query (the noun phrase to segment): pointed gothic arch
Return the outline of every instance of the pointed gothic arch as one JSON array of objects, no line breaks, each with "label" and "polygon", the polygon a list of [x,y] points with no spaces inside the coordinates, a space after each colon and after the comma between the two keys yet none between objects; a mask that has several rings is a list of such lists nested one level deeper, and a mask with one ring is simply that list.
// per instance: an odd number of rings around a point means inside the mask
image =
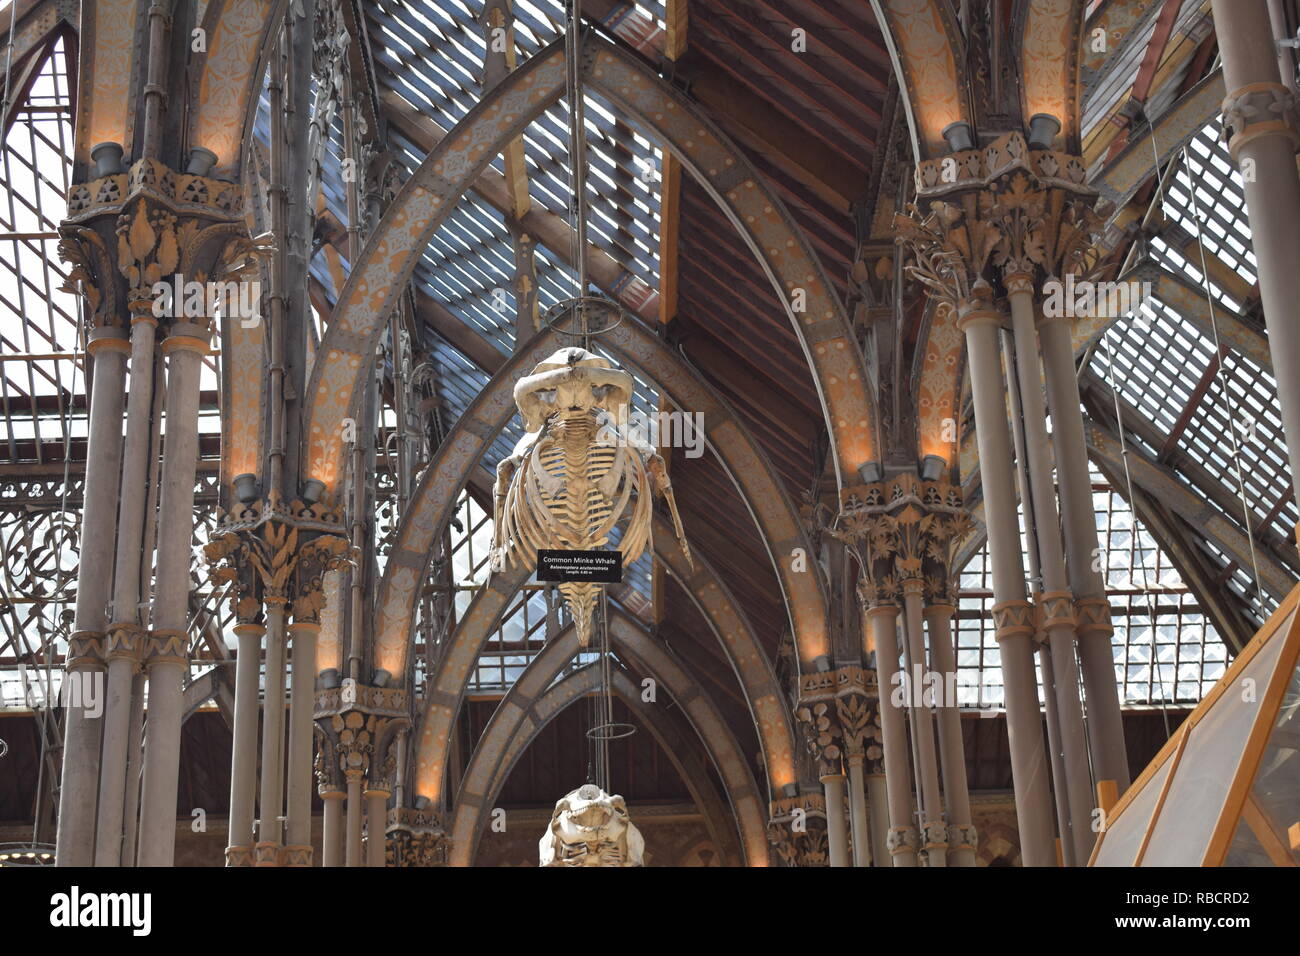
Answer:
[{"label": "pointed gothic arch", "polygon": [[[843,307],[804,237],[780,201],[749,162],[705,115],[643,64],[603,40],[588,35],[583,55],[583,81],[660,139],[713,196],[759,260],[782,301],[806,355],[827,424],[837,474],[850,473],[877,456],[879,428],[863,360]],[[363,381],[389,314],[431,237],[468,187],[509,142],[517,137],[563,93],[565,72],[564,48],[558,41],[548,45],[503,79],[441,140],[399,192],[364,249],[338,300],[308,386],[310,405],[304,429],[305,477],[323,482],[327,494],[334,493],[342,467],[343,422],[355,413]]]},{"label": "pointed gothic arch", "polygon": [[[452,865],[470,865],[476,856],[485,818],[517,761],[549,722],[581,695],[599,690],[599,673],[589,665],[557,682],[557,678],[579,652],[576,636],[570,628],[535,658],[499,705],[468,762],[456,799],[450,827]],[[611,647],[636,662],[665,689],[682,712],[718,772],[741,839],[741,846],[748,865],[768,866],[765,808],[738,744],[712,702],[686,670],[624,613],[611,615]],[[614,689],[659,738],[670,729],[666,724],[655,727],[655,706],[642,706],[639,688],[622,668],[615,670],[625,681]],[[701,774],[681,773],[682,779],[692,790],[708,782]],[[696,794],[697,804],[709,802],[706,792]]]}]

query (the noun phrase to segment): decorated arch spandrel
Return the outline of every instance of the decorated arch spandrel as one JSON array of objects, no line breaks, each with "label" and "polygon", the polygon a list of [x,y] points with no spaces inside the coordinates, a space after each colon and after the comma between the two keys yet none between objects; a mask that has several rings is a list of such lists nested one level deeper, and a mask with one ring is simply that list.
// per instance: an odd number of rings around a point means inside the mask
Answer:
[{"label": "decorated arch spandrel", "polygon": [[1057,147],[1076,149],[1080,135],[1079,84],[1080,44],[1083,28],[1085,0],[1027,0],[1024,16],[1020,52],[1022,111],[1026,124],[1036,113],[1054,116],[1062,125],[1057,137]]},{"label": "decorated arch spandrel", "polygon": [[131,159],[136,113],[133,91],[143,85],[135,81],[144,68],[145,43],[140,34],[145,28],[142,14],[147,8],[136,0],[99,0],[83,5],[79,43],[80,51],[75,160],[78,167],[83,168],[89,162],[91,149],[102,142],[122,145],[125,154]]},{"label": "decorated arch spandrel", "polygon": [[956,463],[959,453],[960,396],[964,363],[964,337],[958,326],[956,309],[946,302],[930,302],[928,327],[923,332],[924,350],[917,388],[917,414],[919,457],[938,456],[949,465]]},{"label": "decorated arch spandrel", "polygon": [[213,0],[206,11],[202,26],[208,37],[206,50],[197,54],[194,104],[190,121],[190,145],[210,150],[216,157],[212,175],[238,180],[243,164],[243,151],[257,108],[268,57],[278,35],[288,0]]},{"label": "decorated arch spandrel", "polygon": [[872,0],[884,28],[906,98],[904,103],[912,130],[914,144],[922,155],[917,158],[942,156],[949,151],[941,133],[953,122],[971,122],[970,92],[965,73],[959,67],[965,56],[965,43],[948,3],[943,0]]}]

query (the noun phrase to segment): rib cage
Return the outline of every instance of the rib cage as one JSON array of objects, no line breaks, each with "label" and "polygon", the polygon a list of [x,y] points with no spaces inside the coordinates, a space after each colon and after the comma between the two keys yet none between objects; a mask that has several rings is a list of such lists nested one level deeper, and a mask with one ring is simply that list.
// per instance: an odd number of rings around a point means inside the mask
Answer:
[{"label": "rib cage", "polygon": [[[570,410],[551,419],[512,476],[506,498],[500,537],[502,557],[509,567],[521,561],[530,566],[538,549],[589,550],[607,546],[611,532],[630,507],[632,512],[620,543],[625,567],[637,559],[648,545],[651,525],[651,495],[641,450],[624,442],[612,443],[602,433],[594,410]],[[571,614],[582,647],[589,643],[598,584],[590,582],[565,582],[558,585]]]}]

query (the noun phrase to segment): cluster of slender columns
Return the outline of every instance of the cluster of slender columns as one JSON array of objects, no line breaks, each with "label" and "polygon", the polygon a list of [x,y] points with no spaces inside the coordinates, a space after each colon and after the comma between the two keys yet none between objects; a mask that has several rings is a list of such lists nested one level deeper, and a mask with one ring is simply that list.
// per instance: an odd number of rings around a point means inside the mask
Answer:
[{"label": "cluster of slender columns", "polygon": [[1044,748],[1034,663],[1034,629],[1031,609],[1027,600],[1016,503],[998,339],[1002,316],[992,308],[990,287],[979,282],[976,295],[959,306],[959,320],[966,338],[992,575],[995,623],[1004,677],[1004,695],[1022,860],[1026,866],[1051,866],[1055,863],[1046,756]]},{"label": "cluster of slender columns", "polygon": [[[959,707],[946,678],[936,688],[935,675],[955,675],[955,650],[950,629],[955,609],[944,599],[952,593],[950,544],[966,523],[956,488],[941,481],[926,481],[914,473],[900,473],[884,481],[844,489],[840,519],[831,533],[855,559],[863,667],[801,678],[799,718],[810,726],[809,739],[825,792],[830,865],[848,865],[849,851],[856,866],[974,866],[975,832],[971,820]],[[836,825],[836,809],[844,806],[845,768],[852,843]]]},{"label": "cluster of slender columns", "polygon": [[[1111,649],[1108,607],[1095,560],[1098,545],[1068,320],[1041,313],[1029,271],[1012,268],[1004,277],[1010,316],[992,307],[992,289],[981,280],[959,308],[960,323],[966,336],[992,567],[997,636],[1002,652],[1008,722],[1023,858],[1028,865],[1052,865],[1055,855],[1051,837],[1053,809],[1060,836],[1060,860],[1066,865],[1084,865],[1095,840],[1096,785],[1126,787],[1129,779]],[[1029,603],[1014,490],[1018,484],[1024,505],[1031,579],[1037,586]],[[1049,752],[1045,753],[1034,666],[1036,650],[1043,675]],[[1006,394],[1009,398],[1015,453],[1008,442]],[[1006,378],[999,349],[999,331],[1009,320],[1011,334],[1002,336]],[[1047,781],[1050,764],[1055,801],[1049,799]],[[1046,431],[1050,404],[1052,433]]]},{"label": "cluster of slender columns", "polygon": [[[275,596],[266,602],[266,623],[242,622],[235,628],[239,643],[236,680],[227,863],[236,866],[310,866],[313,858],[311,796],[313,779],[316,648],[320,624],[312,619],[287,623],[287,603]],[[266,644],[265,706],[261,722],[260,776],[258,754],[260,660],[263,638]],[[288,713],[285,708],[287,660],[292,655]],[[330,844],[329,807],[327,802],[326,839],[327,860]]]},{"label": "cluster of slender columns", "polygon": [[[209,333],[205,327],[174,324],[162,345],[167,379],[165,401],[155,394],[155,320],[137,307],[129,339],[107,327],[91,336],[94,372],[76,630],[67,668],[76,703],[84,702],[83,679],[99,682],[93,694],[103,705],[93,717],[79,706],[69,706],[62,772],[57,863],[69,866],[171,865],[174,851],[181,716],[188,651],[187,623],[200,373]],[[148,559],[156,541],[157,567],[151,614],[146,626]],[[159,412],[166,413],[167,435],[160,471],[150,464],[157,461]],[[149,721],[144,721],[143,694],[148,681]],[[125,396],[128,349],[130,354],[130,395]],[[125,452],[122,446],[125,397]]]},{"label": "cluster of slender columns", "polygon": [[60,865],[85,866],[93,863],[102,723],[86,693],[71,694],[72,689],[93,691],[89,683],[103,681],[102,647],[106,628],[122,447],[122,414],[128,345],[122,332],[113,326],[93,332],[87,347],[93,374],[76,609],[66,668],[64,747],[55,861]]}]

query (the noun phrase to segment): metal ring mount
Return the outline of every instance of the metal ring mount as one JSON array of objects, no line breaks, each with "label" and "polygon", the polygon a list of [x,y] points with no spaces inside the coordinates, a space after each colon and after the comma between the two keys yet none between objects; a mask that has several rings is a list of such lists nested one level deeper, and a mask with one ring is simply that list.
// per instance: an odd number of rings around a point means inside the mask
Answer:
[{"label": "metal ring mount", "polygon": [[633,735],[638,731],[634,724],[614,722],[596,725],[586,731],[586,735],[589,739],[600,740],[615,740],[624,739]]},{"label": "metal ring mount", "polygon": [[[596,336],[611,331],[621,325],[628,312],[620,304],[610,299],[598,296],[582,296],[559,301],[544,312],[541,318],[544,326],[558,333],[580,338],[583,334],[579,326],[579,310],[585,311],[589,324],[587,336]],[[615,315],[613,321],[607,321],[611,314]],[[567,328],[565,322],[568,318]]]}]

